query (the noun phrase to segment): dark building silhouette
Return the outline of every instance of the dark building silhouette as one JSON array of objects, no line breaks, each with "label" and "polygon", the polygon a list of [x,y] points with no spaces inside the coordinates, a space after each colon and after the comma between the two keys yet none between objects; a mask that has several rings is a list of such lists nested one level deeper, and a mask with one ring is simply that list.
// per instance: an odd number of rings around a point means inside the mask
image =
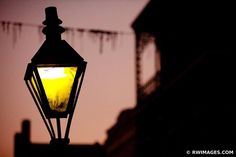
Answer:
[{"label": "dark building silhouette", "polygon": [[[236,120],[234,107],[236,103],[235,98],[236,77],[235,74],[236,65],[235,56],[235,17],[233,3],[220,1],[209,2],[205,1],[180,1],[158,0],[151,0],[146,6],[135,20],[132,25],[136,35],[136,76],[137,106],[133,109],[122,112],[117,122],[108,132],[108,138],[105,143],[108,157],[138,156],[143,157],[151,156],[166,157],[178,157],[189,156],[187,150],[203,150],[232,150],[236,153],[235,145],[236,135]],[[141,85],[142,70],[141,59],[143,51],[150,38],[154,38],[157,51],[161,57],[161,70],[145,85]]]},{"label": "dark building silhouette", "polygon": [[[103,151],[104,148],[107,157],[176,157],[191,156],[191,154],[187,154],[187,150],[234,150],[234,155],[236,152],[236,116],[234,108],[236,101],[235,97],[236,81],[235,71],[236,67],[235,42],[236,36],[234,19],[235,19],[234,7],[233,2],[217,1],[212,2],[202,1],[180,1],[158,0],[151,0],[141,12],[132,24],[136,37],[136,50],[135,54],[136,70],[136,82],[137,104],[134,108],[125,110],[119,116],[116,123],[107,132],[108,136],[103,147],[97,144],[93,145],[69,145],[66,151],[68,156],[104,156]],[[161,59],[161,70],[156,72],[152,78],[145,84],[141,84],[142,76],[142,66],[141,61],[143,53],[147,44],[150,40],[154,40],[156,48],[156,53],[160,53]],[[32,144],[29,139],[29,126],[25,123],[21,134],[16,134],[15,149],[15,156],[18,157],[26,152],[31,154],[27,156],[47,156],[43,153],[50,151],[48,145]],[[69,152],[74,152],[74,155],[69,155]]]},{"label": "dark building silhouette", "polygon": [[108,137],[105,142],[104,147],[104,148],[106,152],[106,156],[111,157],[132,157],[135,155],[136,147],[136,141],[137,143],[136,134],[136,111],[133,109],[127,109],[120,113],[117,122],[112,128],[108,130],[107,135],[108,133]]},{"label": "dark building silhouette", "polygon": [[83,157],[81,156],[90,157],[104,157],[104,151],[102,145],[101,145],[97,143],[91,145],[87,145],[79,144],[78,145],[72,144],[64,146],[54,146],[49,144],[45,144],[33,143],[30,140],[30,121],[26,120],[22,122],[22,132],[20,133],[16,133],[15,138],[15,152],[14,156],[17,157],[51,157],[55,156],[60,157]]}]

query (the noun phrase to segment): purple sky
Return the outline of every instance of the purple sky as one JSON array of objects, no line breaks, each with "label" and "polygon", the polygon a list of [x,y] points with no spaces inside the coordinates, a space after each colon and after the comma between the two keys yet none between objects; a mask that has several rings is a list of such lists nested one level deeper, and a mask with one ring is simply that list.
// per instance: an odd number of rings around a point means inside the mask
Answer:
[{"label": "purple sky", "polygon": [[[92,37],[85,34],[82,39],[78,38],[78,34],[73,35],[64,33],[63,38],[89,63],[86,72],[84,82],[73,119],[70,134],[71,143],[92,143],[96,142],[103,143],[106,138],[106,132],[116,121],[118,115],[121,110],[135,106],[135,98],[134,51],[134,36],[130,25],[145,5],[147,4],[148,0],[75,0],[67,1],[57,0],[53,1],[15,0],[0,0],[0,21],[12,21],[36,24],[41,24],[44,19],[44,9],[49,6],[56,6],[58,11],[58,16],[63,22],[62,26],[77,28],[110,30],[130,32],[117,38],[114,50],[111,46],[111,41],[104,42],[103,53],[99,53],[99,41]],[[9,27],[9,33],[0,26],[0,69],[1,73],[0,82],[0,100],[1,104],[0,117],[0,157],[13,157],[13,146],[14,134],[20,131],[21,123],[23,119],[30,119],[32,128],[31,131],[31,138],[33,142],[39,142],[48,143],[50,139],[39,113],[27,88],[23,79],[27,64],[42,44],[44,37],[40,40],[37,27],[21,27],[22,31],[16,30],[18,37],[16,42],[13,46],[13,28]],[[149,53],[148,59],[152,58]]]}]

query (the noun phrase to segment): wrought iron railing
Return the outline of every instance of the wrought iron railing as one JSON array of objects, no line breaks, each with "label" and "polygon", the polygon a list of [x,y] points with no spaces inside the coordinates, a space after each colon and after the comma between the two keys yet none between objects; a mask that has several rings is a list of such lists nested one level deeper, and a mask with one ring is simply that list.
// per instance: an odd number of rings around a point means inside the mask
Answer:
[{"label": "wrought iron railing", "polygon": [[149,95],[156,91],[156,90],[160,85],[160,71],[158,71],[154,76],[141,87],[140,92],[140,98],[143,99],[147,97]]}]

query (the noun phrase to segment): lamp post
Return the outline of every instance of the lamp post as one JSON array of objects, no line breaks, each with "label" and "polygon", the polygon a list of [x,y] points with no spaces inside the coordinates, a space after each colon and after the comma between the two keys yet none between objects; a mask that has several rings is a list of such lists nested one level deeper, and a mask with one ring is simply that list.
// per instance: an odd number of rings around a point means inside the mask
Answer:
[{"label": "lamp post", "polygon": [[[29,90],[33,98],[48,131],[51,138],[51,144],[58,144],[60,145],[69,144],[69,132],[71,124],[72,119],[83,80],[87,63],[66,41],[61,39],[61,35],[65,30],[59,25],[63,22],[58,18],[56,7],[49,7],[45,9],[46,16],[46,20],[42,23],[47,26],[43,29],[43,33],[46,35],[46,39],[40,48],[37,52],[33,57],[27,67],[24,79]],[[64,129],[64,137],[62,134],[61,120],[66,121],[66,125]]]}]

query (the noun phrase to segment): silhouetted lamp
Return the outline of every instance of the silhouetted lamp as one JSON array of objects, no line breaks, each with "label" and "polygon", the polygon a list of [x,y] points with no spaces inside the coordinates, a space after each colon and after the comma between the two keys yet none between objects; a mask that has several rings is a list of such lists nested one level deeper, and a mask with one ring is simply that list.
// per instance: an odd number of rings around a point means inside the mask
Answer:
[{"label": "silhouetted lamp", "polygon": [[[55,7],[49,7],[45,9],[46,16],[46,20],[42,23],[47,26],[43,30],[43,32],[46,36],[46,40],[31,60],[31,63],[28,64],[24,79],[29,90],[43,119],[44,122],[51,137],[51,143],[62,144],[69,144],[69,132],[72,119],[76,104],[82,84],[87,62],[64,40],[61,39],[61,34],[66,30],[58,25],[63,22],[57,17],[57,11]],[[64,137],[62,137],[61,119],[67,123],[64,129]]]}]

